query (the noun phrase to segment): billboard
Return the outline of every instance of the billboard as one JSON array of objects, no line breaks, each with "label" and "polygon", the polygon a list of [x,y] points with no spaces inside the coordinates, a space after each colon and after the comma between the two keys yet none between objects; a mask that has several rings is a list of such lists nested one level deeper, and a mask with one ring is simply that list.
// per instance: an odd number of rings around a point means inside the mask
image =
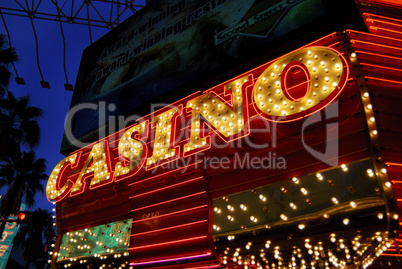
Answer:
[{"label": "billboard", "polygon": [[77,149],[83,146],[71,142],[75,140],[93,142],[117,130],[107,124],[113,117],[149,112],[149,102],[171,102],[192,92],[216,85],[216,83],[264,62],[266,57],[274,52],[272,42],[281,42],[280,49],[287,47],[304,33],[312,34],[312,24],[318,29],[327,26],[334,26],[350,12],[356,11],[354,2],[345,0],[334,5],[321,0],[286,0],[264,1],[219,0],[207,1],[181,0],[161,0],[152,2],[142,10],[84,50],[72,100],[69,116],[67,120],[65,135],[60,152],[68,153],[72,143]]}]

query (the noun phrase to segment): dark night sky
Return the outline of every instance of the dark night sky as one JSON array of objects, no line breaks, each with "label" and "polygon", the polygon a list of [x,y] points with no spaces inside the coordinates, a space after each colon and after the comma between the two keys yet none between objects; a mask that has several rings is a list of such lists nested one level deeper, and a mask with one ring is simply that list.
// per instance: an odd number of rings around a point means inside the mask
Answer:
[{"label": "dark night sky", "polygon": [[[25,79],[25,85],[17,85],[13,76],[9,88],[17,97],[29,94],[32,98],[31,105],[39,107],[44,110],[44,116],[39,122],[41,129],[41,139],[40,146],[36,149],[37,157],[47,159],[47,172],[48,176],[53,169],[64,157],[59,151],[61,141],[64,128],[64,122],[69,108],[72,92],[64,90],[64,85],[66,81],[63,69],[63,46],[59,23],[55,21],[51,21],[35,19],[34,24],[38,38],[39,56],[39,64],[45,81],[49,81],[50,89],[42,88],[40,84],[41,78],[37,65],[35,39],[29,18],[8,15],[4,16],[11,38],[11,44],[17,51],[20,61],[15,64],[19,76]],[[66,65],[68,82],[74,85],[83,49],[90,45],[90,41],[87,26],[74,24],[63,24],[64,33],[66,38]],[[50,211],[54,206],[46,199],[45,195],[38,195],[36,206],[46,208]],[[92,36],[93,42],[109,30],[102,28],[93,28]],[[0,33],[6,34],[4,24],[0,22]],[[4,194],[6,190],[2,189],[0,193]],[[10,70],[14,73],[11,65]]]}]

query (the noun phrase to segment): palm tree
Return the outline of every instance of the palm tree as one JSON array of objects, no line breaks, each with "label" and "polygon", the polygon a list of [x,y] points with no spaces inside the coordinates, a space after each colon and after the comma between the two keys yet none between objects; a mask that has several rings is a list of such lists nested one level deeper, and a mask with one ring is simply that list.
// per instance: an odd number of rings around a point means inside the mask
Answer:
[{"label": "palm tree", "polygon": [[[35,203],[35,195],[39,192],[43,194],[44,192],[44,188],[42,182],[47,179],[45,159],[41,158],[37,159],[35,154],[33,151],[25,152],[15,155],[0,163],[0,188],[7,186],[7,191],[2,201],[0,208],[0,216],[6,220],[11,215],[16,215],[19,211],[21,202],[24,201],[28,207],[32,207]],[[1,222],[0,229],[0,235],[4,230],[5,222]]]},{"label": "palm tree", "polygon": [[5,48],[6,43],[6,39],[5,35],[1,34],[0,35],[0,96],[1,96],[5,93],[5,89],[6,89],[9,83],[11,77],[11,73],[8,69],[9,65],[13,62],[18,60],[18,58],[14,48]]},{"label": "palm tree", "polygon": [[39,208],[33,212],[34,218],[34,223],[26,224],[21,225],[17,234],[14,240],[14,245],[22,250],[22,257],[26,264],[26,268],[29,268],[30,264],[33,263],[36,265],[36,268],[44,268],[45,263],[49,259],[46,254],[44,246],[44,243],[48,244],[54,241],[55,232],[53,228],[53,223],[52,214],[45,209]]},{"label": "palm tree", "polygon": [[35,147],[39,144],[40,134],[40,129],[37,120],[43,115],[43,111],[40,108],[29,105],[31,100],[29,95],[17,98],[7,89],[5,98],[0,98],[0,160],[4,160],[15,154],[19,154],[22,145],[26,145],[31,149]]}]

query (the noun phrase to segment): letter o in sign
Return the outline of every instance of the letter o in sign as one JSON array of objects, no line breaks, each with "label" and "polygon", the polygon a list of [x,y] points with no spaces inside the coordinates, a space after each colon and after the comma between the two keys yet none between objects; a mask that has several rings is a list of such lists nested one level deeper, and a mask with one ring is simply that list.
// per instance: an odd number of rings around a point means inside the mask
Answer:
[{"label": "letter o in sign", "polygon": [[255,105],[264,117],[270,120],[285,122],[299,119],[308,115],[322,108],[336,98],[344,87],[346,83],[348,74],[348,66],[344,57],[338,52],[332,49],[324,47],[310,47],[298,50],[280,58],[268,66],[268,67],[259,77],[254,86],[253,94]]}]

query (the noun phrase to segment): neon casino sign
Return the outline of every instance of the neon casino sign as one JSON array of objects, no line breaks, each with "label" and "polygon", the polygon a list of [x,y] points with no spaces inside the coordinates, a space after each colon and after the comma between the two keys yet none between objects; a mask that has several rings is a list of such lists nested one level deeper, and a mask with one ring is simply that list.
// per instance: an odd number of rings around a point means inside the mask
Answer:
[{"label": "neon casino sign", "polygon": [[[223,95],[231,99],[225,102],[217,93],[221,87],[217,86],[211,90],[191,99],[187,98],[174,106],[170,106],[152,114],[151,120],[145,119],[126,129],[119,139],[110,143],[106,138],[88,147],[79,150],[59,162],[51,173],[46,189],[47,197],[57,202],[69,196],[79,195],[87,189],[85,185],[89,182],[89,190],[113,182],[120,181],[133,176],[142,169],[151,170],[162,164],[178,158],[186,158],[194,154],[208,150],[212,147],[210,136],[202,131],[202,124],[205,123],[227,143],[250,134],[248,127],[249,116],[248,110],[251,105],[260,116],[270,121],[286,122],[299,120],[320,110],[333,101],[340,93],[346,84],[349,71],[347,62],[342,54],[336,50],[328,47],[312,46],[294,51],[267,64],[255,79],[253,74],[238,77],[223,85]],[[181,124],[188,124],[190,132],[187,138],[183,137],[178,146],[173,147],[172,143],[176,138],[175,121],[186,112],[191,114],[191,120]],[[119,159],[114,161],[110,157],[111,150],[118,150]],[[244,90],[251,86],[252,101],[250,104]],[[153,137],[152,155],[149,146],[152,141],[149,137]],[[79,172],[72,175],[73,170]]]}]

